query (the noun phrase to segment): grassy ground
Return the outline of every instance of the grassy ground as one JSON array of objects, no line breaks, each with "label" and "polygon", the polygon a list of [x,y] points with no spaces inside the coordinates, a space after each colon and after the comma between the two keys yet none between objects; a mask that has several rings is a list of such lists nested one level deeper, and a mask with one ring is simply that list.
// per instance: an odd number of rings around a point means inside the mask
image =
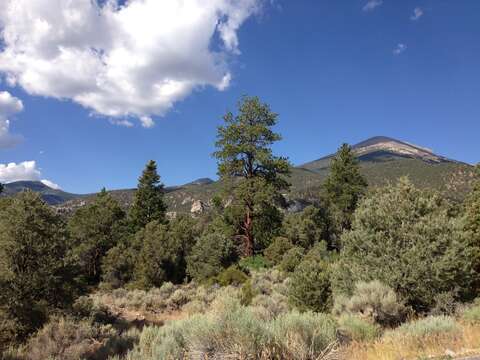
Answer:
[{"label": "grassy ground", "polygon": [[112,293],[96,294],[94,298],[127,321],[136,322],[143,319],[147,325],[139,337],[139,345],[132,350],[129,356],[115,359],[141,360],[146,352],[152,354],[156,351],[165,355],[175,351],[188,359],[190,355],[213,356],[206,351],[214,351],[215,357],[221,352],[230,359],[246,360],[251,358],[264,359],[307,360],[335,359],[356,360],[458,359],[480,354],[480,304],[463,307],[451,316],[430,316],[409,321],[393,329],[383,329],[365,319],[350,315],[317,317],[312,313],[301,315],[291,308],[283,294],[288,279],[277,270],[254,275],[252,281],[256,294],[249,306],[242,306],[235,302],[225,304],[224,299],[241,297],[241,290],[233,287],[222,288],[188,285],[180,286],[166,285],[161,289],[153,289],[147,292],[118,290]]},{"label": "grassy ground", "polygon": [[344,351],[344,358],[354,360],[396,360],[400,359],[461,358],[472,355],[480,355],[480,326],[462,323],[458,323],[458,331],[435,334],[430,334],[420,337],[404,335],[393,336],[390,334],[386,334],[381,338],[372,342],[355,342],[348,346]]}]

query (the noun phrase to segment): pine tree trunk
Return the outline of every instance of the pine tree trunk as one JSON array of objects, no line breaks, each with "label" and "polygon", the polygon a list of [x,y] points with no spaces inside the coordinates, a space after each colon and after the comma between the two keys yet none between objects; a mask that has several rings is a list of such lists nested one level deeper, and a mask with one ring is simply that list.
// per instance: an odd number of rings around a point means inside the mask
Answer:
[{"label": "pine tree trunk", "polygon": [[245,219],[244,225],[245,227],[245,242],[244,246],[245,250],[245,257],[248,257],[253,255],[253,245],[254,241],[253,236],[253,224],[251,216],[249,211],[248,210]]}]

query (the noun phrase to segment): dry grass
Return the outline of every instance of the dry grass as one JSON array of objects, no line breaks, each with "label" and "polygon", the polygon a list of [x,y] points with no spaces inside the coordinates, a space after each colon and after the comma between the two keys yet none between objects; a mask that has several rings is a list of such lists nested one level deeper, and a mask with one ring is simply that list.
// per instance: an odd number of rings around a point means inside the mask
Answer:
[{"label": "dry grass", "polygon": [[458,357],[480,354],[480,326],[461,323],[458,332],[453,332],[422,337],[421,338],[410,336],[390,336],[386,335],[377,341],[370,343],[352,343],[344,352],[345,359],[354,360],[378,360],[421,359],[440,357],[447,355]]}]

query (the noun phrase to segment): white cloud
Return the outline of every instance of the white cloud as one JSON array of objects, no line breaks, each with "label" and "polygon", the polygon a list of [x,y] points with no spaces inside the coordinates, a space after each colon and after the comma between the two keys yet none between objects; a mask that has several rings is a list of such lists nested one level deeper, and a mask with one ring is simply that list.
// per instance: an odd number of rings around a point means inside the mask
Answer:
[{"label": "white cloud", "polygon": [[30,94],[72,100],[97,113],[116,118],[137,117],[145,128],[153,126],[152,116],[165,114],[176,102],[186,97],[195,89],[210,85],[222,91],[229,86],[231,75],[228,64],[228,59],[239,52],[238,30],[246,19],[260,11],[264,0],[130,0],[120,6],[116,0],[103,1],[100,6],[96,0],[3,0],[0,12],[0,26],[5,47],[0,53],[0,68],[10,85],[20,85]]},{"label": "white cloud", "polygon": [[26,181],[39,181],[41,178],[41,174],[40,170],[36,166],[36,161],[23,161],[25,162],[18,163],[0,164],[0,182],[6,183],[23,180]]},{"label": "white cloud", "polygon": [[37,165],[35,161],[23,161],[25,162],[18,163],[0,164],[0,183],[9,183],[17,181],[40,181],[44,184],[54,189],[60,189],[59,185],[56,184],[46,179],[42,179],[41,172]]},{"label": "white cloud", "polygon": [[420,7],[416,7],[414,10],[413,15],[409,18],[413,21],[416,21],[420,19],[424,14],[424,12]]},{"label": "white cloud", "polygon": [[407,45],[403,44],[404,43],[399,43],[395,49],[393,50],[393,54],[395,55],[399,55],[403,53],[403,52],[407,50]]},{"label": "white cloud", "polygon": [[4,91],[0,91],[0,148],[8,148],[16,145],[22,138],[18,135],[12,135],[9,130],[10,126],[10,122],[9,117],[23,110],[23,105],[21,101],[17,98],[13,97],[9,92]]},{"label": "white cloud", "polygon": [[375,10],[375,9],[383,4],[383,0],[369,0],[365,5],[363,8],[363,11],[367,12]]},{"label": "white cloud", "polygon": [[134,126],[134,125],[130,120],[122,119],[109,119],[109,120],[111,124],[120,126],[127,127],[129,128]]},{"label": "white cloud", "polygon": [[61,190],[61,187],[57,184],[45,179],[42,179],[41,182],[45,185],[53,189],[57,190]]}]

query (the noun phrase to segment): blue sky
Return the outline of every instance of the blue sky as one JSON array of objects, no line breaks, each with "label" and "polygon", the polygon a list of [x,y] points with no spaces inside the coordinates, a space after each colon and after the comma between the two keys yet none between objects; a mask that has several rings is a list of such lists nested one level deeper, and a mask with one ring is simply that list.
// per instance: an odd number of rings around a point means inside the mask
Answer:
[{"label": "blue sky", "polygon": [[[117,98],[119,112],[130,112],[128,116],[104,114],[114,106],[110,101],[108,110],[96,105],[81,106],[72,89],[60,86],[46,89],[25,80],[32,62],[21,64],[25,68],[6,71],[0,56],[0,71],[3,75],[0,89],[23,102],[23,111],[8,112],[9,132],[24,137],[15,146],[0,148],[0,164],[34,161],[39,177],[53,181],[67,191],[83,193],[96,191],[104,186],[110,189],[133,187],[145,163],[150,159],[156,160],[164,183],[168,185],[184,183],[200,177],[216,177],[216,164],[212,156],[217,127],[225,110],[233,110],[241,94],[257,95],[280,114],[277,130],[283,135],[283,140],[274,147],[278,154],[287,155],[294,164],[301,164],[332,152],[343,142],[355,143],[375,135],[386,135],[434,149],[437,153],[471,163],[480,161],[478,138],[480,128],[480,2],[475,0],[386,0],[367,11],[367,0],[336,1],[332,0],[283,0],[249,12],[238,26],[230,24],[239,43],[230,43],[228,33],[214,32],[209,49],[217,47],[222,58],[220,67],[202,77],[201,84],[187,90],[166,110],[157,104],[154,110],[135,104],[127,107]],[[153,127],[143,127],[137,119],[146,114],[156,123]],[[187,65],[178,71],[192,73],[192,78],[199,78],[191,69],[199,67]],[[231,75],[228,86],[223,87],[222,71]],[[49,74],[49,81],[61,83],[63,77]],[[13,72],[18,78],[15,84],[6,77]],[[128,127],[111,124],[128,119]],[[234,16],[226,10],[224,17]],[[27,0],[6,0],[16,2]]]}]

